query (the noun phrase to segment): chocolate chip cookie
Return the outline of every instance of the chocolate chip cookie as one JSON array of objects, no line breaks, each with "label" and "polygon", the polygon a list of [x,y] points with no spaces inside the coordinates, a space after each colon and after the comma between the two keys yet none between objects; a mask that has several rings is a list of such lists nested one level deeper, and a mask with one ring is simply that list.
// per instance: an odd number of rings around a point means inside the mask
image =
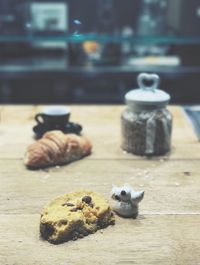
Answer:
[{"label": "chocolate chip cookie", "polygon": [[62,196],[55,199],[46,206],[43,210],[41,215],[40,224],[40,232],[42,237],[47,240],[51,243],[57,244],[71,240],[75,240],[79,238],[82,238],[101,229],[114,224],[114,216],[110,207],[107,201],[99,194],[94,192],[88,191],[80,191],[78,192],[70,193]]}]

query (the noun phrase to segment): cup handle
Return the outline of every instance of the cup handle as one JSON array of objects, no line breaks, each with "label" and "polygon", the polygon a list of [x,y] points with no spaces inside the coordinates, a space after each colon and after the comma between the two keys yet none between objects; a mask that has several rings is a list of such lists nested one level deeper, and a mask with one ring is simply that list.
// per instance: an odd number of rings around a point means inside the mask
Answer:
[{"label": "cup handle", "polygon": [[40,124],[44,123],[43,117],[44,117],[43,113],[38,113],[37,115],[36,113],[35,119],[38,124]]}]

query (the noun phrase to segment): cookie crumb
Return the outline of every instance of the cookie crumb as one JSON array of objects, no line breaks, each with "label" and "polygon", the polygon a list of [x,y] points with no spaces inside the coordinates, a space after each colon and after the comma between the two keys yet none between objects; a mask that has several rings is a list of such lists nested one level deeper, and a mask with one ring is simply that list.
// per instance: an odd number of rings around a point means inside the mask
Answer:
[{"label": "cookie crumb", "polygon": [[183,175],[190,176],[191,174],[191,172],[187,171],[183,172],[185,174]]}]

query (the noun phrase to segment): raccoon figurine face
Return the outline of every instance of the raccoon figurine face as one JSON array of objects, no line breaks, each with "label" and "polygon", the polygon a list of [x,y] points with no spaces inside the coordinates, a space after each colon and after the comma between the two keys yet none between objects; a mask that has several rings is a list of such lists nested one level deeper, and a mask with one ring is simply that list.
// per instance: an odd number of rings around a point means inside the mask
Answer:
[{"label": "raccoon figurine face", "polygon": [[121,216],[126,217],[131,217],[136,218],[138,214],[138,207],[139,201],[140,203],[144,196],[144,191],[137,192],[128,184],[123,184],[125,185],[121,187],[113,186],[111,193],[111,196],[112,198],[115,202],[113,208],[115,212]]}]

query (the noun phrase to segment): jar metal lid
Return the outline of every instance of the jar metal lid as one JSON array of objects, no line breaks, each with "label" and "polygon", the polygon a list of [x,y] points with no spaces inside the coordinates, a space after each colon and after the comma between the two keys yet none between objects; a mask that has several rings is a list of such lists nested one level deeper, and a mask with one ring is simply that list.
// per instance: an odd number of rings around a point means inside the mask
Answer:
[{"label": "jar metal lid", "polygon": [[[164,91],[159,89],[158,88],[160,81],[160,77],[156,74],[152,74],[142,73],[137,77],[138,84],[140,88],[129,91],[125,96],[125,100],[128,105],[132,107],[136,105],[148,106],[163,107],[167,105],[169,103],[170,99],[170,95]],[[149,81],[153,84],[150,86],[145,85],[145,81]]]}]

